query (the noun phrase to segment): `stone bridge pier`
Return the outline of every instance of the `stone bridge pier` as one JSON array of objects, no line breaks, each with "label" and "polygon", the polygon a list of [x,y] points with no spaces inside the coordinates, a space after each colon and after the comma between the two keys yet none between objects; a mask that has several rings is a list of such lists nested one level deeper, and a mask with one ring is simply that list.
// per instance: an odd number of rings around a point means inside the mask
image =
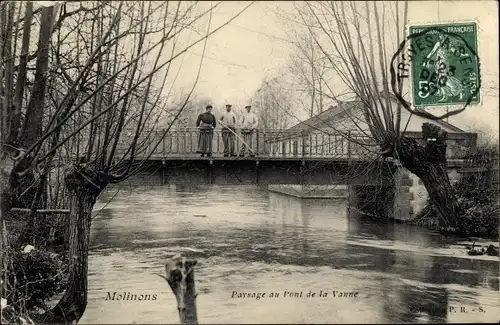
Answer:
[{"label": "stone bridge pier", "polygon": [[[421,180],[414,174],[403,167],[398,167],[395,174],[394,185],[393,213],[391,218],[404,221],[411,220],[428,204],[428,194],[426,189]],[[458,171],[461,167],[451,165],[448,169],[448,175],[452,184],[452,185],[460,180],[461,175]]]},{"label": "stone bridge pier", "polygon": [[[392,184],[369,185],[350,185],[350,189],[349,193],[350,199],[350,206],[367,215],[376,218],[391,218],[396,220],[407,221],[412,220],[428,204],[428,194],[421,180],[415,175],[402,166],[398,166],[395,170],[394,175],[394,180]],[[455,183],[460,180],[461,175],[458,171],[460,167],[451,165],[448,169],[448,173],[451,183]]]}]

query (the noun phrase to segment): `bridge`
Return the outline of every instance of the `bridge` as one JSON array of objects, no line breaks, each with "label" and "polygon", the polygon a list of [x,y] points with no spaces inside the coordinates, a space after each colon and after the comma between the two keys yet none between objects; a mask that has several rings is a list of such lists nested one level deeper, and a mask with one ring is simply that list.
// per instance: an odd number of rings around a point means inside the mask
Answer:
[{"label": "bridge", "polygon": [[[153,132],[139,139],[139,148],[135,160],[142,160],[148,157],[145,170],[139,177],[143,180],[154,178],[153,183],[170,184],[216,184],[233,185],[256,184],[260,185],[279,184],[318,185],[348,184],[369,185],[392,184],[397,167],[391,160],[381,161],[376,159],[377,148],[370,137],[360,133],[346,132],[349,139],[338,133],[321,130],[305,132],[285,130],[259,130],[255,133],[252,142],[256,157],[224,157],[222,135],[220,130],[214,130],[212,157],[201,157],[196,153],[198,145],[198,130],[190,128],[169,131],[162,139],[164,132],[160,131]],[[460,168],[461,158],[475,146],[477,137],[474,133],[457,132],[448,134],[448,156],[450,168]],[[413,137],[419,141],[423,141],[419,132],[407,132],[406,135]],[[238,136],[235,140],[236,152],[241,147],[242,141]],[[118,147],[118,155],[127,153],[128,147]],[[123,142],[130,143],[130,138]]]}]

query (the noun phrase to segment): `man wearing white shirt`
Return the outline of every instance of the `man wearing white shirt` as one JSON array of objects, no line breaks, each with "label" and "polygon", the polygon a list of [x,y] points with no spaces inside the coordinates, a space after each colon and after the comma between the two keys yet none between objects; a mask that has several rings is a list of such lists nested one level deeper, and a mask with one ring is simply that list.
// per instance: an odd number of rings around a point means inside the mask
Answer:
[{"label": "man wearing white shirt", "polygon": [[237,119],[235,114],[231,110],[232,105],[228,104],[226,106],[226,111],[222,115],[220,119],[220,123],[222,126],[222,136],[224,148],[224,157],[232,156],[231,157],[236,156],[235,151],[235,136]]},{"label": "man wearing white shirt", "polygon": [[241,134],[242,132],[244,142],[241,149],[240,156],[245,156],[247,150],[246,149],[250,152],[250,156],[255,156],[255,152],[252,146],[252,139],[258,125],[258,119],[255,113],[251,112],[251,105],[248,105],[245,107],[246,111],[243,115],[241,121]]}]

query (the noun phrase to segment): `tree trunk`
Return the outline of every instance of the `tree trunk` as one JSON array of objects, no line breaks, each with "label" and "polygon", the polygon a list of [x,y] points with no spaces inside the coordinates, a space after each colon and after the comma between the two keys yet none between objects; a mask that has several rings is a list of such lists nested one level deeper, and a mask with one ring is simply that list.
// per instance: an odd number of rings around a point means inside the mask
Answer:
[{"label": "tree trunk", "polygon": [[42,320],[43,323],[74,323],[79,321],[85,311],[87,302],[87,282],[88,260],[88,249],[89,245],[92,210],[97,198],[108,183],[108,181],[100,174],[85,166],[81,165],[72,167],[65,175],[65,183],[67,187],[70,198],[70,223],[69,246],[69,267],[68,286],[63,296],[57,305],[50,311],[43,315]]},{"label": "tree trunk", "polygon": [[197,292],[196,294],[194,275],[194,267],[198,262],[195,260],[187,259],[181,255],[177,255],[167,260],[165,266],[166,276],[159,275],[166,280],[176,297],[181,325],[182,324],[198,324],[196,302]]},{"label": "tree trunk", "polygon": [[30,98],[26,109],[25,118],[20,136],[20,142],[23,147],[27,148],[34,144],[42,135],[43,112],[46,94],[46,87],[48,78],[49,56],[49,49],[51,33],[55,15],[53,6],[42,8],[41,22],[37,49],[38,53],[34,80]]},{"label": "tree trunk", "polygon": [[[20,125],[19,117],[17,113],[21,108],[13,109],[12,103],[7,106],[10,135],[9,139],[15,147],[27,149],[35,143],[42,136],[43,111],[45,100],[46,87],[48,76],[50,38],[55,15],[54,6],[42,8],[38,41],[36,69],[34,79],[34,85],[31,91],[31,96],[27,106],[21,132],[18,139],[13,138],[18,132]],[[16,172],[23,172],[32,165],[31,156],[27,156],[17,164],[9,176],[9,184],[5,187],[6,191],[6,198],[2,200],[2,209],[5,209],[5,215],[12,207],[25,208],[43,208],[44,199],[46,198],[45,187],[41,188],[42,193],[37,193],[38,188],[37,183],[39,180],[31,170],[20,176]],[[33,243],[34,232],[36,227],[36,223],[32,215],[25,231],[20,237],[20,244],[26,242]],[[19,84],[16,91],[20,101],[22,96],[21,88],[26,86]],[[27,50],[23,40],[23,54]],[[14,93],[12,85],[7,91]],[[25,27],[25,34],[30,30]],[[23,76],[20,76],[20,81],[23,82]],[[23,61],[21,60],[21,68],[23,68]],[[31,19],[31,17],[25,17],[25,19]]]},{"label": "tree trunk", "polygon": [[[0,221],[3,221],[4,217],[9,213],[12,208],[12,200],[13,192],[11,187],[9,183],[10,171],[5,171],[4,168],[5,164],[3,160],[0,164],[0,189],[1,193],[0,198]],[[6,161],[9,158],[5,158]]]},{"label": "tree trunk", "polygon": [[402,165],[421,179],[428,193],[431,204],[441,216],[440,223],[440,227],[456,228],[457,221],[463,214],[463,210],[458,201],[455,195],[448,176],[446,159],[447,135],[446,131],[435,125],[430,123],[423,123],[422,128],[423,139],[427,142],[425,146],[419,145],[415,139],[406,137],[402,137],[398,144],[395,152]]}]

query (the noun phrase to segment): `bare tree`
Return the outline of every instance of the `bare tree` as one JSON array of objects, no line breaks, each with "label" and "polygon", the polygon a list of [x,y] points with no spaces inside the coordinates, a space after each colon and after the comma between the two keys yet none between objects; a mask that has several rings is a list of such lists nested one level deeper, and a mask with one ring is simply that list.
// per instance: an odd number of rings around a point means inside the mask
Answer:
[{"label": "bare tree", "polygon": [[[458,218],[464,213],[454,194],[447,173],[446,154],[446,132],[434,124],[424,122],[422,129],[424,139],[435,139],[435,141],[427,141],[426,145],[419,144],[415,139],[405,136],[405,127],[401,120],[401,112],[406,106],[391,100],[389,67],[392,54],[386,51],[390,40],[395,52],[403,39],[408,7],[407,2],[382,3],[374,2],[305,2],[296,4],[297,19],[295,23],[299,31],[311,36],[320,52],[328,61],[326,75],[334,76],[342,83],[331,84],[324,76],[325,96],[332,100],[339,100],[341,89],[348,89],[351,96],[358,98],[360,115],[346,110],[342,113],[350,119],[351,126],[371,139],[376,147],[366,144],[366,150],[377,153],[380,158],[392,157],[421,179],[429,194],[430,200],[442,217],[443,225],[455,226]],[[435,117],[425,112],[410,111],[411,113],[430,120],[441,119],[459,112],[451,112],[439,117]],[[346,131],[331,125],[335,132],[352,141]],[[398,83],[400,90],[402,85]]]},{"label": "bare tree", "polygon": [[285,88],[285,83],[280,80],[283,77],[275,77],[270,79],[265,79],[252,97],[251,101],[256,107],[258,109],[259,121],[260,126],[264,129],[271,130],[284,130],[291,126],[293,121],[291,112],[293,108],[291,103],[289,90]]},{"label": "bare tree", "polygon": [[326,76],[328,61],[314,41],[311,32],[305,35],[298,33],[294,33],[292,29],[289,32],[295,40],[295,51],[292,51],[291,57],[290,72],[291,76],[296,84],[296,88],[300,94],[299,100],[304,108],[308,111],[310,117],[320,113],[325,109],[325,93],[324,86],[327,81]]},{"label": "bare tree", "polygon": [[[191,128],[195,127],[196,121],[199,115],[204,111],[206,106],[213,103],[211,99],[205,96],[192,95],[189,100],[185,103],[184,108],[182,112],[178,117],[174,125],[181,128]],[[180,98],[174,106],[175,107],[179,107],[183,105],[185,100],[184,98]],[[176,112],[175,108],[172,112]]]},{"label": "bare tree", "polygon": [[[33,216],[39,206],[38,202],[46,188],[47,178],[53,168],[56,158],[61,158],[66,166],[64,177],[70,211],[69,262],[69,282],[63,297],[55,307],[40,317],[40,321],[51,323],[71,323],[79,321],[86,307],[87,295],[88,244],[92,210],[98,196],[108,184],[121,182],[138,172],[169,130],[171,123],[157,137],[153,136],[167,101],[162,95],[166,85],[174,81],[169,79],[172,62],[198,44],[204,44],[203,52],[208,38],[237,17],[253,3],[247,5],[233,17],[215,28],[211,26],[212,11],[222,3],[201,7],[197,2],[115,2],[103,1],[50,4],[34,11],[32,2],[22,3],[10,2],[0,3],[0,64],[2,129],[2,150],[1,165],[3,173],[2,186],[2,218],[25,196],[26,188],[35,188],[34,195],[26,203]],[[194,41],[180,42],[187,31],[203,20],[208,20],[208,29]],[[30,37],[33,25],[39,29],[36,50],[31,49]],[[173,121],[179,116],[193,91],[194,86],[179,107]],[[20,56],[16,42],[21,31],[23,36]],[[37,60],[32,74],[30,60]],[[36,14],[40,15],[39,24],[35,18]]]}]

